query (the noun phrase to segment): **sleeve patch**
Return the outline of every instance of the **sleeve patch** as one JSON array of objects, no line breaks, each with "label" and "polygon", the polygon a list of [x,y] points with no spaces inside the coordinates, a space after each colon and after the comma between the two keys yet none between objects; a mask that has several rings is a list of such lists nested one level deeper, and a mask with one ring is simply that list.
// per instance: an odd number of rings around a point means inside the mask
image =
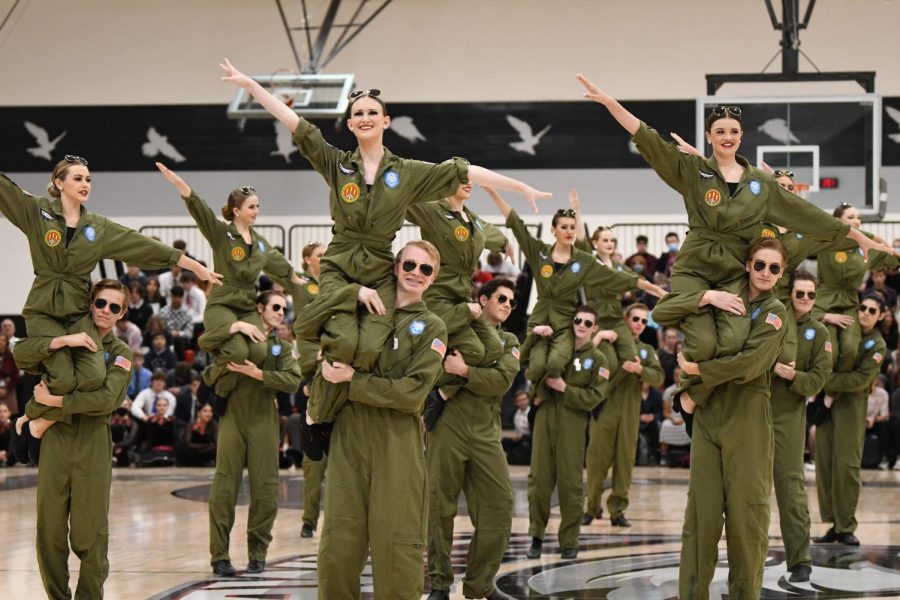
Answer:
[{"label": "sleeve patch", "polygon": [[511,351],[511,353],[516,360],[520,360],[520,349],[517,347],[513,347]]},{"label": "sleeve patch", "polygon": [[873,354],[873,359],[877,364],[881,364],[883,357],[881,353],[877,352]]},{"label": "sleeve patch", "polygon": [[443,358],[446,352],[446,346],[439,338],[434,338],[430,348],[435,351]]},{"label": "sleeve patch", "polygon": [[772,313],[768,313],[766,320],[766,322],[774,327],[777,332],[782,326],[782,321],[776,314]]},{"label": "sleeve patch", "polygon": [[119,355],[115,358],[114,365],[122,368],[127,371],[131,371],[131,361],[123,356]]},{"label": "sleeve patch", "polygon": [[604,367],[600,367],[598,370],[598,375],[602,378],[608,380],[609,378],[609,374],[610,374],[608,369]]},{"label": "sleeve patch", "polygon": [[832,343],[830,341],[826,341],[824,345],[824,348],[826,352],[832,353],[833,351]]}]

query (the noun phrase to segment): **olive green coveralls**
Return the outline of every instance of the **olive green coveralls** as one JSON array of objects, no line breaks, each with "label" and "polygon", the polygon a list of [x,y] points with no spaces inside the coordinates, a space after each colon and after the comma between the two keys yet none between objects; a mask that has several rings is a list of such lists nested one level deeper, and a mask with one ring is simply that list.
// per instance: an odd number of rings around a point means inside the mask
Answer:
[{"label": "olive green coveralls", "polygon": [[428,568],[432,590],[449,590],[454,580],[451,559],[453,528],[460,492],[465,491],[468,511],[474,530],[470,543],[462,592],[467,597],[479,598],[491,596],[495,588],[493,581],[504,556],[510,534],[513,504],[509,470],[501,441],[500,411],[502,400],[519,370],[519,342],[515,335],[497,330],[502,342],[498,352],[485,355],[478,366],[469,365],[467,382],[453,399],[448,400],[434,430],[426,434],[426,466],[429,494],[429,535]]}]

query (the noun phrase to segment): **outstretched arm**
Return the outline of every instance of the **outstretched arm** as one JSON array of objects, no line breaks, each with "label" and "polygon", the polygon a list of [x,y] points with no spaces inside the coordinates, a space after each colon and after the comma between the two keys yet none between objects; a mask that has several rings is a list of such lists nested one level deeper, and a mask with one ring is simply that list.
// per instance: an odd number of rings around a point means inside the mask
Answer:
[{"label": "outstretched arm", "polygon": [[160,171],[167,180],[174,185],[179,194],[183,197],[187,197],[191,195],[192,191],[191,187],[177,174],[168,168],[160,162],[156,162],[155,164]]},{"label": "outstretched arm", "polygon": [[569,201],[569,208],[575,212],[576,226],[576,240],[579,242],[583,242],[587,236],[587,230],[582,218],[580,204],[580,199],[577,191],[575,187],[571,187],[568,197]]},{"label": "outstretched arm", "polygon": [[575,76],[584,86],[586,90],[582,96],[605,106],[610,113],[623,128],[632,136],[636,133],[640,125],[640,120],[622,106],[617,100],[606,93],[598,87],[583,75],[579,73]]},{"label": "outstretched arm", "polygon": [[292,109],[266,90],[257,82],[234,67],[226,57],[223,63],[218,64],[224,72],[223,81],[234,84],[249,92],[269,113],[288,127],[293,134],[296,130],[301,119]]},{"label": "outstretched arm", "polygon": [[504,218],[507,219],[512,211],[511,207],[497,192],[492,186],[482,185],[482,188],[491,198]]},{"label": "outstretched arm", "polygon": [[552,194],[547,192],[542,192],[522,182],[476,165],[469,165],[468,170],[468,175],[470,180],[484,187],[491,187],[522,194],[531,206],[534,212],[538,212],[537,201],[552,198]]}]

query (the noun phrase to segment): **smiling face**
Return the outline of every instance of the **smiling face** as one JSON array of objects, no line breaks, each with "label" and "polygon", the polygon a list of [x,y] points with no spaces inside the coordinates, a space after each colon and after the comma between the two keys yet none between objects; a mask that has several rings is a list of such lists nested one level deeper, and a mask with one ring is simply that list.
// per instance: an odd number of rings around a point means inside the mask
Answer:
[{"label": "smiling face", "polygon": [[[751,259],[746,265],[746,269],[749,274],[750,287],[758,293],[768,291],[773,288],[784,273],[784,264],[782,255],[779,251],[769,248],[761,248],[754,253]],[[776,265],[775,269],[778,273],[772,273],[773,265]]]},{"label": "smiling face", "polygon": [[279,293],[275,293],[268,296],[266,304],[257,304],[257,309],[266,328],[270,330],[278,327],[284,319],[286,303],[286,298]]},{"label": "smiling face", "polygon": [[464,201],[470,198],[472,194],[473,186],[471,182],[468,183],[460,184],[456,192],[453,196],[454,199]]},{"label": "smiling face", "polygon": [[[417,246],[408,246],[403,249],[394,266],[394,273],[397,278],[398,288],[407,294],[420,297],[433,282],[439,265],[429,253]],[[431,275],[425,275],[422,271],[423,264],[432,266],[433,271]],[[405,270],[410,266],[410,260],[416,265],[409,271]]]},{"label": "smiling face", "polygon": [[847,224],[856,229],[859,229],[861,225],[861,219],[859,210],[851,206],[845,209],[839,218],[841,222]]},{"label": "smiling face", "polygon": [[552,226],[551,232],[559,244],[566,247],[571,247],[574,243],[576,236],[576,219],[569,217],[561,217],[557,219],[556,225]]},{"label": "smiling face", "polygon": [[259,213],[259,198],[255,195],[249,195],[238,208],[233,209],[234,220],[235,224],[252,225],[256,223]]},{"label": "smiling face", "polygon": [[72,164],[67,169],[65,175],[61,178],[57,178],[52,182],[60,192],[62,196],[82,203],[87,202],[90,195],[92,185],[90,173],[86,166],[79,164]]},{"label": "smiling face", "polygon": [[706,138],[711,147],[716,158],[733,159],[739,148],[743,132],[740,122],[735,119],[729,118],[719,118],[711,124],[710,130],[706,132]]},{"label": "smiling face", "polygon": [[617,241],[614,233],[610,229],[606,229],[599,232],[595,240],[595,246],[598,256],[605,259],[610,257],[615,252]]},{"label": "smiling face", "polygon": [[347,126],[357,138],[358,143],[380,141],[383,137],[384,130],[390,125],[390,118],[385,113],[380,103],[370,97],[364,96],[353,102],[350,111],[350,117],[347,121]]},{"label": "smiling face", "polygon": [[203,423],[208,423],[212,420],[213,416],[213,411],[212,407],[208,404],[204,404],[198,412],[198,420]]}]

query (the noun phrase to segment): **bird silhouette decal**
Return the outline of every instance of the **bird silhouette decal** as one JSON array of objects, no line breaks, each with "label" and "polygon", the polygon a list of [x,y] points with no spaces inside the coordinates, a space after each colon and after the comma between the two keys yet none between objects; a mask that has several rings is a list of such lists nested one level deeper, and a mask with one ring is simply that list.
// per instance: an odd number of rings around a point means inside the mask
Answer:
[{"label": "bird silhouette decal", "polygon": [[548,125],[536,135],[533,132],[531,125],[526,122],[511,115],[506,115],[506,118],[511,127],[517,131],[520,137],[520,141],[510,143],[509,146],[518,151],[535,156],[535,147],[539,144],[542,137],[550,130],[551,126]]},{"label": "bird silhouette decal", "polygon": [[36,157],[39,157],[51,161],[51,154],[55,149],[59,141],[66,135],[67,131],[65,131],[52,140],[50,140],[48,132],[42,127],[28,121],[24,121],[24,126],[29,133],[33,136],[38,146],[27,149],[27,152]]},{"label": "bird silhouette decal", "polygon": [[412,118],[408,116],[399,116],[391,119],[389,130],[412,143],[420,141],[426,141],[426,139],[417,128]]},{"label": "bird silhouette decal", "polygon": [[185,162],[186,158],[176,150],[176,149],[168,140],[167,136],[161,135],[154,127],[150,127],[147,132],[147,142],[142,145],[142,152],[145,157],[154,157],[161,154],[177,163]]},{"label": "bird silhouette decal", "polygon": [[273,123],[276,135],[276,150],[270,152],[271,156],[281,155],[287,163],[291,162],[290,155],[299,151],[293,140],[293,136],[288,128],[277,120]]},{"label": "bird silhouette decal", "polygon": [[779,118],[774,118],[766,121],[756,129],[782,144],[796,143],[800,143],[800,141],[789,128],[785,119]]},{"label": "bird silhouette decal", "polygon": [[[900,109],[894,108],[889,106],[885,106],[885,109],[888,114],[895,123],[896,125],[900,126]],[[900,144],[900,133],[893,134],[889,134],[888,137],[894,142]]]}]

